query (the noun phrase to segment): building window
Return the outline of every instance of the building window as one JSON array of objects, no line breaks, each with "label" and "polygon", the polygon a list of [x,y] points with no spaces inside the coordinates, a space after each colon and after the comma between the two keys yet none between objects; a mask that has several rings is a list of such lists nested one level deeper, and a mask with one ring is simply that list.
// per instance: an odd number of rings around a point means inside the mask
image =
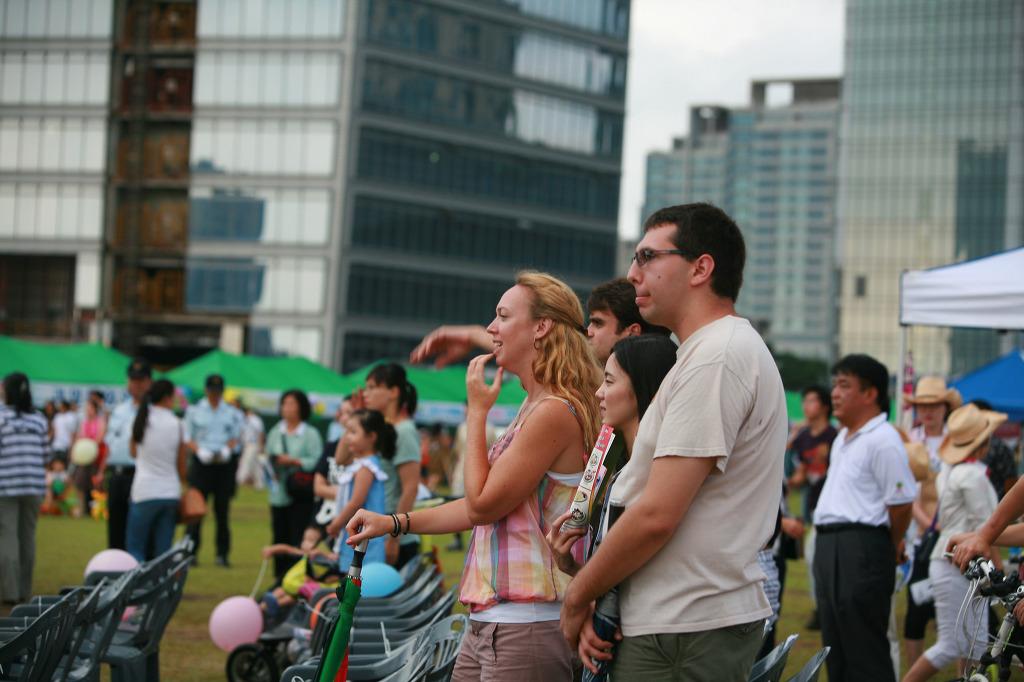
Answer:
[{"label": "building window", "polygon": [[555,163],[459,146],[372,129],[363,129],[360,142],[357,169],[359,178],[447,191],[458,194],[491,198],[518,205],[530,205],[612,220],[617,217],[619,174],[589,171]]},{"label": "building window", "polygon": [[196,106],[285,107],[303,107],[337,105],[340,79],[341,55],[335,52],[273,51],[220,51],[203,49],[197,53],[195,102]]},{"label": "building window", "polygon": [[111,37],[113,24],[112,13],[112,0],[7,0],[0,4],[0,36],[7,38],[81,38],[94,39]]},{"label": "building window", "polygon": [[191,311],[277,312],[314,314],[322,311],[326,284],[326,265],[322,259],[314,258],[265,257],[235,258],[193,257],[187,261],[186,294],[186,306]]},{"label": "building window", "polygon": [[860,298],[864,298],[867,294],[867,277],[859,274],[855,279],[855,297]]},{"label": "building window", "polygon": [[520,141],[583,154],[618,158],[622,148],[623,124],[622,115],[600,110],[592,106],[518,89],[489,86],[422,70],[371,61],[367,63],[364,76],[362,106],[365,111],[399,116]]},{"label": "building window", "polygon": [[[367,40],[372,43],[414,51],[437,58],[459,62],[529,80],[533,80],[600,95],[621,95],[625,92],[626,55],[544,32],[491,21],[423,3],[406,0],[370,0],[367,11]],[[460,40],[436,40],[437,35],[460,36]]]},{"label": "building window", "polygon": [[302,190],[217,188],[193,187],[190,199],[189,222],[189,238],[193,241],[234,241],[268,243],[327,244],[329,234],[330,192],[323,190]]},{"label": "building window", "polygon": [[329,176],[333,171],[337,143],[334,122],[268,119],[231,119],[208,118],[195,120],[192,128],[191,165],[193,174],[213,174]]},{"label": "building window", "polygon": [[546,271],[603,279],[610,276],[616,247],[614,234],[573,228],[555,224],[529,223],[515,219],[398,202],[388,199],[361,196],[356,198],[352,245],[479,263],[491,263],[511,268],[532,267]]},{"label": "building window", "polygon": [[299,2],[284,0],[202,0],[199,4],[198,36],[205,39],[230,38],[254,39],[265,38],[305,39],[312,38],[336,38],[342,36],[345,7],[345,0],[303,0]]}]

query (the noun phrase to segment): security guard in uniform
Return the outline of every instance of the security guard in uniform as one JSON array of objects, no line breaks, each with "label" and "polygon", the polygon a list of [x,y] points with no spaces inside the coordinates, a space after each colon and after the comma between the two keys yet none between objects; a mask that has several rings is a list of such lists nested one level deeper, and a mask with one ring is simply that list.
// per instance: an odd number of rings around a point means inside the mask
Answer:
[{"label": "security guard in uniform", "polygon": [[[185,420],[185,435],[188,447],[192,453],[189,469],[189,483],[201,492],[207,500],[213,495],[213,508],[216,520],[216,563],[227,568],[230,548],[229,506],[235,491],[235,473],[243,421],[239,411],[223,400],[224,378],[218,374],[210,374],[205,381],[205,397],[186,411]],[[194,541],[197,557],[201,539],[201,521],[190,526],[188,532]]]}]

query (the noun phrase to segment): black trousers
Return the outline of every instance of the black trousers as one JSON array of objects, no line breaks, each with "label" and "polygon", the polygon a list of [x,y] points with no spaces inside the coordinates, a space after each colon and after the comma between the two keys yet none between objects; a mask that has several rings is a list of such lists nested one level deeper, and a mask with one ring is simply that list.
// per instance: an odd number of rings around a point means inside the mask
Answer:
[{"label": "black trousers", "polygon": [[[211,496],[213,497],[213,509],[216,522],[216,553],[218,557],[227,557],[230,551],[230,532],[229,517],[230,501],[235,492],[234,467],[232,463],[202,464],[197,458],[192,457],[189,473],[189,483],[202,493],[208,504]],[[201,541],[201,529],[202,521],[189,526],[188,533],[194,542],[196,555],[198,555]]]},{"label": "black trousers", "polygon": [[130,494],[135,471],[134,467],[118,466],[107,466],[106,471],[106,477],[108,518],[107,523],[108,548],[126,550],[126,536],[127,520],[130,504]]},{"label": "black trousers", "polygon": [[[305,528],[311,524],[315,506],[314,502],[299,502],[293,501],[291,505],[283,507],[271,506],[272,540],[274,544],[282,543],[294,546],[300,546]],[[274,555],[274,575],[279,582],[291,566],[296,563],[299,557],[288,555]]]},{"label": "black trousers", "polygon": [[818,528],[813,569],[823,645],[833,647],[826,661],[829,682],[895,682],[887,635],[888,624],[895,579],[895,563],[894,550],[888,529],[859,526],[832,531]]}]

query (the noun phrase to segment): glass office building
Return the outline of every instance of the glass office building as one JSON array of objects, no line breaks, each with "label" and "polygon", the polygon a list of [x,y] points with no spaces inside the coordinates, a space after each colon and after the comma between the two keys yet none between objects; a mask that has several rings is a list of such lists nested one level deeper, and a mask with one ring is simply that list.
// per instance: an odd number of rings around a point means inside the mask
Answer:
[{"label": "glass office building", "polygon": [[555,272],[581,293],[614,274],[629,5],[626,0],[423,2],[407,0],[369,0],[361,5],[353,98],[350,179],[346,189],[338,329],[333,361],[348,370],[380,357],[405,357],[423,333],[438,323],[486,323],[517,269],[526,267]]},{"label": "glass office building", "polygon": [[66,338],[83,335],[100,305],[104,193],[112,27],[112,0],[82,0],[74,2],[51,0],[9,0],[0,5],[0,334]]},{"label": "glass office building", "polygon": [[[49,314],[80,320],[86,308],[99,319],[92,332],[129,351],[143,350],[173,362],[215,346],[261,354],[298,353],[347,370],[381,357],[403,357],[422,334],[440,323],[486,322],[517,268],[530,267],[557,273],[581,293],[614,274],[629,10],[628,0],[511,0],[414,2],[407,0],[75,0],[11,0],[4,5],[0,139],[0,253],[32,249],[48,257]],[[5,267],[0,278],[0,325],[24,319],[25,291],[39,283]],[[74,336],[79,334],[40,327],[37,335]]]},{"label": "glass office building", "polygon": [[697,106],[690,110],[690,136],[674,141],[672,150],[648,155],[645,214],[667,204],[701,201],[715,203],[731,215],[743,231],[748,251],[744,279],[737,310],[750,319],[775,349],[804,357],[831,360],[835,354],[835,269],[833,257],[835,226],[835,171],[837,162],[840,80],[834,79],[755,81],[751,88],[751,104],[745,107]]},{"label": "glass office building", "polygon": [[[904,270],[930,267],[990,254],[1024,244],[1024,4],[1016,0],[950,0],[939,4],[922,0],[847,0],[845,75],[840,172],[841,290],[840,347],[843,352],[866,352],[881,359],[894,372],[899,363],[899,273]],[[962,373],[996,356],[1010,340],[990,331],[914,327],[909,336],[917,372]]]}]

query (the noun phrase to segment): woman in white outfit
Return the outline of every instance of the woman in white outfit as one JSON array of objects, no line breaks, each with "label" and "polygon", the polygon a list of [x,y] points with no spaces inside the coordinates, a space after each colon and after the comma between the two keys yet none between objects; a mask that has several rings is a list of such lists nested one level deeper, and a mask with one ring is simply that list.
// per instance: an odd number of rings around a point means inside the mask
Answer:
[{"label": "woman in white outfit", "polygon": [[938,635],[938,641],[918,659],[904,678],[902,682],[919,682],[930,679],[936,672],[955,661],[959,662],[961,675],[966,659],[978,659],[988,638],[986,602],[982,599],[973,600],[961,617],[961,607],[969,589],[968,580],[943,555],[949,539],[956,534],[975,530],[991,516],[998,503],[997,495],[987,476],[986,466],[982,461],[988,449],[992,433],[1008,416],[1004,414],[983,410],[972,404],[956,409],[948,419],[948,434],[938,451],[943,464],[936,482],[938,491],[938,525],[942,530],[932,555],[929,573],[934,595]]},{"label": "woman in white outfit", "polygon": [[130,453],[136,461],[136,469],[131,489],[131,505],[128,514],[126,536],[127,551],[140,562],[153,558],[168,550],[172,544],[181,492],[181,483],[185,478],[186,455],[181,422],[172,410],[175,397],[173,384],[164,378],[153,383],[138,410],[133,425]]}]

